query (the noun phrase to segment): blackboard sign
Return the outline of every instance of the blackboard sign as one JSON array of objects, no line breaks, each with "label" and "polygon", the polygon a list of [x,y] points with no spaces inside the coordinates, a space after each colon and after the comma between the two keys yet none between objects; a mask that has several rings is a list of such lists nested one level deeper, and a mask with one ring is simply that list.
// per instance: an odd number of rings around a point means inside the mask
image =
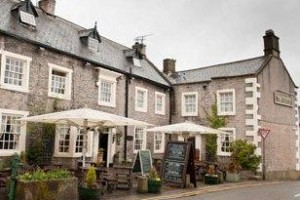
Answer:
[{"label": "blackboard sign", "polygon": [[182,175],[185,167],[185,163],[183,161],[182,163],[180,162],[168,160],[166,160],[165,163],[165,172],[163,178],[165,180],[171,181],[174,182],[181,184],[182,182]]},{"label": "blackboard sign", "polygon": [[192,147],[192,143],[188,142],[174,142],[170,141],[167,145],[164,159],[162,175],[163,181],[174,184],[179,185],[183,188],[186,186],[186,173],[190,174],[191,179],[191,183],[194,183],[195,188],[196,186],[194,163],[194,151]]},{"label": "blackboard sign", "polygon": [[151,154],[150,150],[139,150],[135,158],[133,170],[133,172],[141,172],[143,176],[144,175],[149,173],[152,167],[152,161]]}]

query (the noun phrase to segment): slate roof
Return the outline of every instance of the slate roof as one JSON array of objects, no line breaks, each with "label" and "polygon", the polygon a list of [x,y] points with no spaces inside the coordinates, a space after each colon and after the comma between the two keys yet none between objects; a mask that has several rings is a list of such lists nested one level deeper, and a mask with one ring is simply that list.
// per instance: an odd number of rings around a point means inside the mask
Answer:
[{"label": "slate roof", "polygon": [[48,47],[83,59],[89,62],[98,64],[117,71],[120,72],[129,73],[132,67],[132,73],[140,77],[153,81],[162,85],[169,86],[169,83],[153,64],[146,59],[142,59],[142,67],[136,67],[129,61],[126,58],[123,51],[131,49],[110,40],[102,36],[101,37],[102,42],[100,43],[99,52],[94,52],[88,49],[80,40],[80,36],[79,31],[88,30],[73,23],[56,16],[48,15],[38,8],[36,9],[38,13],[39,17],[36,18],[36,29],[29,28],[20,23],[19,20],[12,15],[11,8],[18,2],[13,0],[0,0],[0,33],[7,34],[21,38],[39,45]]},{"label": "slate roof", "polygon": [[239,61],[221,64],[189,70],[183,71],[179,71],[173,74],[169,77],[169,80],[174,84],[179,84],[199,82],[209,81],[215,78],[232,77],[254,74],[259,70],[268,59],[268,57],[261,56],[263,57],[258,57],[245,60],[241,60]]}]

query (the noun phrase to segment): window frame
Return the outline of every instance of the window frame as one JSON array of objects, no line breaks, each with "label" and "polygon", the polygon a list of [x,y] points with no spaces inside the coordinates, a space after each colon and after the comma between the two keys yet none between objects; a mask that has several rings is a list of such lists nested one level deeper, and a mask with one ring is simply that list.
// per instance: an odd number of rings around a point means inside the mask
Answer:
[{"label": "window frame", "polygon": [[[145,132],[146,127],[134,127],[133,143],[133,152],[136,153],[140,150],[142,150],[146,149],[146,138],[147,140],[146,134],[146,130]],[[137,129],[142,129],[143,133],[142,131],[142,140],[141,149],[137,149],[135,148],[136,140],[136,133]]]},{"label": "window frame", "polygon": [[[153,134],[155,135],[154,136],[153,138],[154,142],[153,147],[153,152],[156,153],[164,153],[165,147],[165,133],[157,132]],[[162,136],[161,144],[160,149],[156,149],[156,136],[157,134],[161,134]]]},{"label": "window frame", "polygon": [[[165,111],[166,109],[165,110],[166,101],[165,103],[166,99],[166,95],[164,93],[156,92],[155,93],[155,114],[164,115],[165,115]],[[157,109],[158,107],[157,108],[158,98],[159,96],[162,97],[162,109],[161,111]]]},{"label": "window frame", "polygon": [[[27,123],[25,122],[19,122],[21,123],[20,128],[20,133],[16,134],[19,136],[18,141],[17,148],[15,149],[1,149],[1,156],[11,156],[15,153],[19,154],[23,151],[25,151],[26,145],[25,147],[26,141],[26,133],[27,135],[26,129]],[[6,109],[1,109],[0,107],[0,119],[1,119],[0,123],[0,127],[1,129],[2,122],[2,118],[3,114],[20,116],[21,117],[27,117],[29,114],[29,112],[27,111],[14,110]]]},{"label": "window frame", "polygon": [[[135,89],[135,111],[143,112],[147,112],[148,104],[148,91],[147,89],[136,86]],[[142,92],[144,93],[143,100],[143,105],[142,109],[141,107],[138,107],[138,97],[137,99],[138,92]]]},{"label": "window frame", "polygon": [[[181,111],[182,116],[198,116],[198,92],[184,92],[183,94],[182,92],[181,102],[182,104],[181,109],[182,113]],[[191,95],[195,95],[195,111],[193,112],[186,112],[185,101],[185,96],[189,96]]]},{"label": "window frame", "polygon": [[[231,152],[226,152],[222,151],[222,147],[221,134],[218,134],[217,143],[217,155],[222,156],[230,156],[231,154]],[[229,142],[232,142],[236,140],[236,128],[220,128],[218,129],[223,131],[225,132],[230,131],[232,132],[228,132],[228,134],[232,134],[232,141]]]},{"label": "window frame", "polygon": [[[51,97],[67,100],[71,100],[72,86],[72,80],[73,70],[65,67],[60,66],[50,63],[48,63],[49,69],[49,74],[48,79],[49,77],[48,86],[48,96]],[[58,94],[51,91],[52,83],[52,71],[56,71],[64,73],[66,73],[65,92],[65,94]]]},{"label": "window frame", "polygon": [[[18,54],[6,51],[1,51],[0,49],[1,59],[1,65],[0,84],[0,88],[3,89],[10,90],[27,93],[29,92],[29,81],[30,71],[30,67],[32,60],[32,58]],[[13,59],[20,60],[24,62],[24,70],[23,68],[24,73],[22,81],[22,86],[12,85],[13,84],[4,83],[5,78],[6,62],[7,57],[9,57]]]},{"label": "window frame", "polygon": [[[236,96],[235,89],[225,89],[221,90],[217,90],[217,105],[218,115],[221,116],[236,115]],[[226,111],[228,112],[222,111],[221,110],[221,94],[223,93],[232,93],[232,98],[233,110],[231,111]]]}]

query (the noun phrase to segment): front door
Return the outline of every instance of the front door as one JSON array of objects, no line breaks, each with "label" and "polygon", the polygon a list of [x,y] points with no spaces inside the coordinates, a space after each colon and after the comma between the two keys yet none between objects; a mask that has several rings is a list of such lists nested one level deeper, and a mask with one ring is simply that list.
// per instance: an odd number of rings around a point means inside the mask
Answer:
[{"label": "front door", "polygon": [[109,134],[106,132],[101,132],[99,136],[99,146],[98,144],[99,149],[103,149],[103,161],[105,161],[105,165],[107,165],[108,148],[108,138]]}]

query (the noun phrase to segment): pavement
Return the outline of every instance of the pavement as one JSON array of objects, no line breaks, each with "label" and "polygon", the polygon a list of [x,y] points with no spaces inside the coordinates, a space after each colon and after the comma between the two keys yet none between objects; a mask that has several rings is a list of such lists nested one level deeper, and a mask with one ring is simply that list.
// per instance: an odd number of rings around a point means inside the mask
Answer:
[{"label": "pavement", "polygon": [[220,191],[238,189],[240,188],[251,187],[274,184],[279,183],[278,181],[242,181],[235,183],[228,183],[226,182],[222,184],[212,185],[206,185],[201,182],[197,182],[198,188],[187,188],[181,189],[183,188],[172,187],[165,184],[163,186],[160,193],[154,194],[147,193],[143,194],[137,193],[137,187],[135,186],[130,190],[118,190],[110,194],[105,194],[102,199],[111,199],[115,200],[119,199],[126,200],[154,200],[175,199],[179,199],[185,197],[198,195],[206,193],[216,192]]}]

